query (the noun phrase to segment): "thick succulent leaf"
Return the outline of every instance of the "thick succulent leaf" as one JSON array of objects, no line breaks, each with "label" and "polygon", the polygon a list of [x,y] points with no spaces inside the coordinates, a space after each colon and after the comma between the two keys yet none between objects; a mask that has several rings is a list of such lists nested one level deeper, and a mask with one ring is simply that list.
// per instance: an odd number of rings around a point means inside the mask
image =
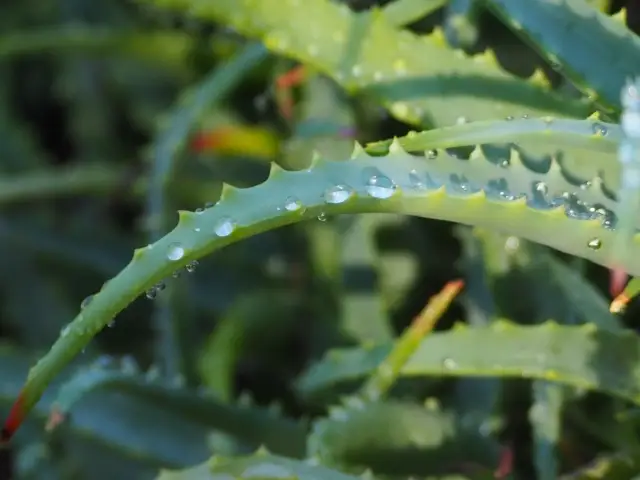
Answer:
[{"label": "thick succulent leaf", "polygon": [[378,474],[409,476],[424,476],[456,471],[463,464],[475,464],[492,470],[498,459],[498,446],[494,441],[481,435],[477,429],[467,430],[461,427],[454,413],[442,411],[407,402],[395,401],[368,403],[352,397],[344,405],[330,408],[330,417],[316,421],[308,438],[308,455],[315,457],[324,465],[337,467],[357,472],[367,468]]},{"label": "thick succulent leaf", "polygon": [[[92,299],[63,333],[51,350],[31,371],[25,388],[13,411],[4,433],[8,436],[37,400],[53,377],[71,359],[124,308],[142,293],[193,261],[229,244],[264,231],[314,217],[345,213],[392,212],[445,220],[495,229],[555,248],[611,267],[611,250],[616,232],[607,227],[608,217],[594,206],[612,202],[592,188],[584,190],[594,210],[575,200],[581,198],[581,190],[555,203],[536,196],[538,182],[546,180],[526,168],[513,154],[508,169],[487,161],[477,149],[469,160],[459,160],[442,152],[434,158],[426,159],[407,155],[398,144],[393,144],[388,157],[370,157],[358,148],[352,161],[333,161],[317,158],[309,169],[300,171],[285,171],[273,165],[268,181],[251,188],[241,189],[225,186],[220,201],[213,207],[198,213],[182,211],[176,228],[157,242],[136,250],[131,262]],[[631,274],[640,274],[640,255],[636,254],[640,240],[637,236],[625,265]]]},{"label": "thick succulent leaf", "polygon": [[[539,52],[547,57],[554,66],[599,103],[608,109],[613,109],[619,112],[621,108],[620,93],[627,79],[637,74],[640,69],[640,39],[622,24],[602,13],[582,0],[542,0],[538,1],[488,0],[487,4],[493,8],[507,24],[537,47]],[[607,63],[593,61],[595,57]]]},{"label": "thick succulent leaf", "polygon": [[[440,148],[449,148],[482,144],[499,144],[506,143],[515,144],[515,149],[526,158],[530,166],[548,174],[544,180],[551,190],[572,189],[569,185],[585,187],[587,182],[603,183],[607,196],[614,197],[620,185],[621,166],[617,159],[617,149],[623,137],[620,126],[593,119],[581,120],[557,119],[549,117],[538,119],[513,119],[502,121],[473,122],[463,125],[419,132],[412,132],[396,140],[407,150],[416,152]],[[365,149],[371,153],[385,153],[394,139],[368,143]],[[552,153],[551,160],[539,158]],[[498,158],[497,161],[504,162],[505,158]]]},{"label": "thick succulent leaf", "polygon": [[[492,55],[467,58],[450,50],[439,32],[430,37],[419,37],[408,31],[396,29],[381,12],[355,14],[346,5],[324,0],[230,0],[211,2],[207,0],[138,0],[143,3],[185,12],[198,18],[224,22],[244,34],[262,39],[268,48],[278,53],[301,60],[333,78],[349,91],[363,91],[378,97],[397,118],[412,123],[430,123],[439,126],[451,125],[463,118],[477,120],[527,114],[541,116],[560,113],[574,117],[586,117],[590,112],[586,103],[562,97],[531,81],[514,78],[500,69]],[[315,19],[310,25],[307,18]]]},{"label": "thick succulent leaf", "polygon": [[[517,326],[500,320],[484,328],[458,327],[444,333],[435,333],[424,340],[420,347],[399,373],[403,376],[493,376],[541,379],[591,390],[600,390],[640,404],[640,373],[639,369],[640,341],[633,332],[619,332],[599,331],[593,325],[569,326],[547,323],[537,326]],[[369,375],[388,354],[392,346],[384,345],[373,348],[346,349],[330,351],[323,360],[313,366],[300,378],[298,386],[301,393],[308,396],[347,381],[353,381]],[[485,348],[478,351],[477,346],[482,344]]]},{"label": "thick succulent leaf", "polygon": [[65,416],[87,395],[98,390],[125,394],[148,401],[159,407],[178,412],[186,419],[201,423],[211,429],[223,431],[244,441],[253,443],[254,447],[264,444],[276,452],[300,458],[304,453],[304,443],[306,428],[302,423],[279,417],[265,409],[246,408],[223,404],[211,396],[199,394],[179,388],[162,379],[151,371],[141,376],[128,361],[117,368],[106,368],[100,365],[81,368],[62,385],[53,405],[54,414]]},{"label": "thick succulent leaf", "polygon": [[289,480],[293,479],[300,480],[358,480],[357,476],[352,476],[309,462],[303,462],[273,455],[262,449],[250,456],[228,458],[216,456],[204,464],[184,471],[162,471],[156,480],[227,480],[278,479]]},{"label": "thick succulent leaf", "polygon": [[383,14],[388,22],[393,25],[400,27],[405,26],[421,19],[434,12],[445,5],[448,0],[396,0],[386,4],[383,10]]}]

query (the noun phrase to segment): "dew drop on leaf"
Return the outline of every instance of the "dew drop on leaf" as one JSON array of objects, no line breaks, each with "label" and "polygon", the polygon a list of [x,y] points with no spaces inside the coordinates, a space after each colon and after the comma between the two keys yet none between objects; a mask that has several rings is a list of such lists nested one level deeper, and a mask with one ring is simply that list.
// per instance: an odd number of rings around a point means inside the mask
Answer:
[{"label": "dew drop on leaf", "polygon": [[421,190],[425,189],[425,185],[424,183],[421,179],[417,171],[414,168],[409,174],[409,182],[412,188],[416,190]]},{"label": "dew drop on leaf", "polygon": [[438,156],[438,151],[434,149],[428,151],[427,156],[428,159],[436,159]]},{"label": "dew drop on leaf", "polygon": [[60,334],[61,337],[65,337],[69,334],[71,330],[71,326],[68,324],[61,329]]},{"label": "dew drop on leaf", "polygon": [[535,190],[543,195],[547,195],[548,193],[548,186],[543,182],[539,181],[534,184],[534,188]]},{"label": "dew drop on leaf", "polygon": [[388,177],[380,175],[373,175],[367,180],[366,189],[368,193],[371,197],[381,199],[385,199],[390,198],[393,194],[395,190],[395,186],[393,182]]},{"label": "dew drop on leaf", "polygon": [[290,212],[293,212],[298,210],[302,208],[302,204],[298,198],[294,197],[288,197],[285,202],[285,209]]},{"label": "dew drop on leaf", "polygon": [[323,212],[322,212],[318,215],[317,219],[322,222],[325,222],[327,219],[327,215]]},{"label": "dew drop on leaf", "polygon": [[592,130],[594,135],[599,136],[606,136],[608,132],[607,128],[603,125],[597,122],[592,125]]},{"label": "dew drop on leaf", "polygon": [[451,358],[445,358],[442,362],[442,366],[447,370],[455,370],[457,367],[457,363]]},{"label": "dew drop on leaf", "polygon": [[197,260],[193,260],[186,265],[185,268],[188,273],[193,273],[198,265],[199,265],[199,262]]},{"label": "dew drop on leaf", "polygon": [[324,196],[325,202],[329,204],[339,204],[343,203],[349,199],[352,194],[351,190],[347,187],[342,185],[337,185],[329,188],[325,191]]},{"label": "dew drop on leaf", "polygon": [[154,288],[149,288],[145,293],[146,298],[152,300],[156,298],[158,293],[156,289]]},{"label": "dew drop on leaf", "polygon": [[81,303],[81,309],[85,309],[91,302],[93,299],[94,295],[90,295],[83,299],[83,300]]},{"label": "dew drop on leaf", "polygon": [[222,237],[226,237],[230,235],[234,232],[236,227],[236,223],[229,217],[222,217],[218,222],[215,227],[214,232],[217,236]]},{"label": "dew drop on leaf", "polygon": [[167,257],[170,261],[177,261],[184,257],[185,251],[183,247],[180,243],[175,242],[170,244],[168,248]]},{"label": "dew drop on leaf", "polygon": [[594,250],[599,250],[602,246],[602,241],[598,238],[593,238],[587,244],[590,249],[596,251]]}]

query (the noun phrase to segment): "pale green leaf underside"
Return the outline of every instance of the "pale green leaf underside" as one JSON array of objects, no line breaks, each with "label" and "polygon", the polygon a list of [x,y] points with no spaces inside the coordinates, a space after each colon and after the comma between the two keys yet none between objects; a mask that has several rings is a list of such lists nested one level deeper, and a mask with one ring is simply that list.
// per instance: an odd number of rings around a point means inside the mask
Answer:
[{"label": "pale green leaf underside", "polygon": [[[401,370],[401,375],[405,377],[432,376],[498,376],[548,380],[586,389],[604,391],[640,404],[640,371],[637,366],[640,355],[640,342],[634,332],[598,331],[593,325],[575,326],[562,326],[551,322],[536,326],[519,326],[505,322],[498,322],[490,326],[479,328],[459,327],[447,332],[433,334],[426,338],[413,356]],[[301,377],[297,386],[303,394],[310,396],[343,383],[364,378],[374,370],[390,351],[391,345],[383,345],[369,349],[359,348],[331,351]],[[483,351],[478,351],[476,345],[484,345]]]}]

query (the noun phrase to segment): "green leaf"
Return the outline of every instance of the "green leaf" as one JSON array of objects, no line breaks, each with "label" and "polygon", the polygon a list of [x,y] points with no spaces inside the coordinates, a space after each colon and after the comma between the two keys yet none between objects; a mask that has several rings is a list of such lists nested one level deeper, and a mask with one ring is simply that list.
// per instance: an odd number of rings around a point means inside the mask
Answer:
[{"label": "green leaf", "polygon": [[[550,323],[534,326],[518,326],[502,320],[482,328],[471,328],[460,326],[443,333],[435,333],[426,338],[414,355],[399,373],[405,377],[428,376],[479,377],[489,376],[540,379],[586,389],[606,392],[640,404],[640,341],[633,332],[621,331],[614,332],[597,330],[593,325],[566,326]],[[331,350],[323,360],[311,367],[299,380],[298,390],[307,397],[346,381],[357,380],[369,375],[390,352],[391,345],[383,345],[373,348]]]},{"label": "green leaf", "polygon": [[[525,38],[560,71],[606,109],[621,110],[620,93],[627,79],[637,74],[640,69],[640,39],[620,22],[599,11],[583,0],[564,0],[558,1],[544,0],[533,2],[527,2],[508,0],[490,0],[486,2],[500,16],[503,21]],[[602,61],[594,61],[595,57]]]}]

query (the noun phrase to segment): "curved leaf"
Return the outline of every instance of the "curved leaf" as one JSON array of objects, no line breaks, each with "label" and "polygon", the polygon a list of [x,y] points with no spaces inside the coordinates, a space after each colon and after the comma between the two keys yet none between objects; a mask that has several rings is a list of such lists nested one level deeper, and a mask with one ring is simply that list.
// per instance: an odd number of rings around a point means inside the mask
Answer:
[{"label": "curved leaf", "polygon": [[[221,21],[248,36],[261,38],[270,50],[300,60],[333,78],[350,92],[362,91],[379,98],[397,118],[412,123],[430,123],[439,126],[451,125],[464,118],[475,120],[524,115],[541,116],[561,113],[573,117],[585,117],[590,113],[588,104],[560,96],[531,81],[515,78],[500,69],[492,54],[468,58],[447,48],[440,32],[427,37],[420,37],[408,31],[398,29],[388,22],[383,12],[356,14],[345,5],[325,0],[216,0],[138,0],[144,3],[187,13],[203,20]],[[307,18],[315,19],[310,25]]]},{"label": "curved leaf", "polygon": [[[480,377],[493,376],[541,379],[586,389],[606,392],[640,404],[640,340],[634,332],[599,331],[593,325],[575,326],[562,326],[551,322],[537,326],[518,326],[502,321],[481,328],[471,328],[460,326],[444,333],[435,333],[426,338],[414,355],[400,371],[400,376],[465,376]],[[383,345],[370,349],[347,349],[330,351],[324,359],[309,369],[299,380],[298,387],[301,393],[308,396],[346,381],[352,381],[369,375],[390,352],[391,345]],[[480,351],[476,345],[483,345]]]},{"label": "curved leaf", "polygon": [[[268,181],[251,188],[239,189],[226,185],[219,201],[214,207],[198,213],[182,211],[176,228],[157,242],[135,251],[132,261],[98,293],[62,334],[51,350],[31,371],[24,390],[4,428],[4,438],[10,437],[54,376],[103,328],[124,308],[142,293],[189,263],[229,244],[264,231],[314,217],[346,213],[395,212],[497,229],[609,266],[615,231],[607,227],[607,216],[603,217],[595,204],[592,212],[589,204],[577,203],[579,191],[553,203],[535,196],[539,179],[512,155],[510,168],[505,168],[486,161],[478,149],[469,160],[459,160],[443,153],[427,161],[407,154],[395,143],[388,157],[369,157],[358,147],[351,161],[333,161],[317,158],[308,170],[286,172],[273,164]],[[626,264],[629,273],[640,274],[639,235],[635,241]]]},{"label": "curved leaf", "polygon": [[357,471],[370,468],[374,473],[404,476],[421,476],[462,470],[463,464],[473,464],[489,469],[494,467],[498,458],[497,444],[479,433],[477,429],[467,430],[463,429],[452,412],[445,412],[406,402],[394,401],[367,403],[354,398],[343,406],[330,408],[330,417],[316,422],[308,439],[308,454],[318,459],[322,464]]},{"label": "curved leaf", "polygon": [[[620,92],[628,78],[636,75],[640,68],[640,39],[622,24],[602,13],[582,0],[542,0],[534,2],[507,0],[490,0],[486,3],[512,28],[527,39],[558,69],[592,98],[608,109],[621,110]],[[594,61],[596,57],[603,61]]]},{"label": "curved leaf", "polygon": [[263,480],[267,478],[289,480],[293,479],[304,480],[358,480],[358,477],[347,475],[340,472],[307,462],[298,461],[269,454],[266,450],[262,449],[253,455],[241,457],[214,457],[204,464],[184,471],[162,471],[156,480],[223,480],[238,479],[247,480],[258,479]]}]

